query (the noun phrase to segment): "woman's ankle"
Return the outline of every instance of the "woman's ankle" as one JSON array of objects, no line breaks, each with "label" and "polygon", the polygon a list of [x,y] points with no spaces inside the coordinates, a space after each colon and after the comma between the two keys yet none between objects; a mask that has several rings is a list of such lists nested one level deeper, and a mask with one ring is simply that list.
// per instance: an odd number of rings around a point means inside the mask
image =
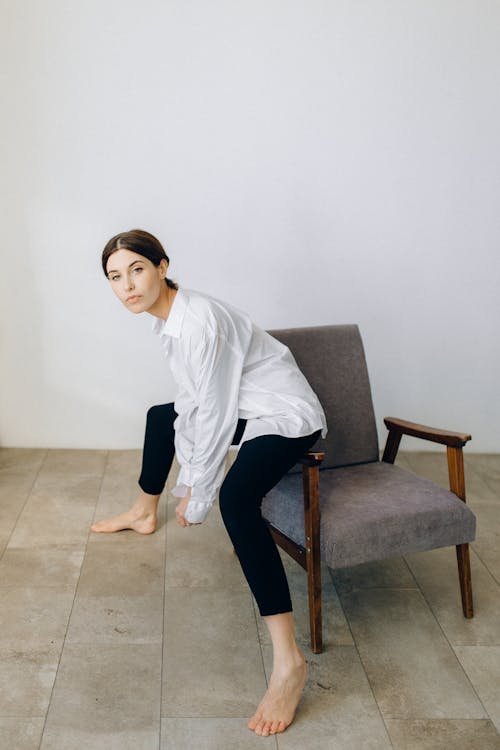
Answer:
[{"label": "woman's ankle", "polygon": [[305,658],[295,639],[295,630],[293,612],[287,612],[280,614],[263,617],[270,633],[273,646],[273,671],[281,673],[288,673],[305,664]]},{"label": "woman's ankle", "polygon": [[296,669],[302,666],[306,663],[305,657],[302,651],[297,647],[296,649],[288,650],[285,652],[278,652],[274,651],[273,656],[273,672],[282,673],[287,673]]},{"label": "woman's ankle", "polygon": [[141,489],[137,498],[131,510],[138,511],[147,515],[151,514],[155,515],[157,511],[160,495],[151,495],[145,492]]}]

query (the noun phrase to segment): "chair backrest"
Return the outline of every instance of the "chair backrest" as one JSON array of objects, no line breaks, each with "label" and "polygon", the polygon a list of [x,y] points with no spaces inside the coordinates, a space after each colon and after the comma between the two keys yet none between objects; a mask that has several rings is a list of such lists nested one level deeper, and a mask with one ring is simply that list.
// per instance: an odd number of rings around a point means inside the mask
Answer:
[{"label": "chair backrest", "polygon": [[[378,441],[368,374],[362,341],[357,325],[328,325],[324,326],[274,330],[269,330],[270,334],[288,347],[300,368],[321,402],[327,419],[328,433],[325,439],[320,438],[315,445],[315,449],[325,451],[325,459],[320,468],[329,468],[378,461]],[[300,465],[296,465],[291,473],[300,469]]]}]

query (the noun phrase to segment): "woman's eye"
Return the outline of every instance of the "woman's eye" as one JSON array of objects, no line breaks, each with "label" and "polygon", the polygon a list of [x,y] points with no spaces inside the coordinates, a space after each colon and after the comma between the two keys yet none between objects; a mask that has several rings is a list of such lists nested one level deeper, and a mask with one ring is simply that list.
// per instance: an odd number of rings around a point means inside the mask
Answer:
[{"label": "woman's eye", "polygon": [[120,277],[117,275],[112,275],[110,278],[111,281],[115,281]]},{"label": "woman's eye", "polygon": [[144,269],[141,267],[135,267],[133,270],[136,272],[140,272]]}]

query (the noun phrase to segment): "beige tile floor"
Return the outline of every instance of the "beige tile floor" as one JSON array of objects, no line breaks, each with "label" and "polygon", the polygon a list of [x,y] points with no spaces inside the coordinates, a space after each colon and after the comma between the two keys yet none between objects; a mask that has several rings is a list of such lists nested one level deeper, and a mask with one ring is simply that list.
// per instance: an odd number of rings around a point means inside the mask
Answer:
[{"label": "beige tile floor", "polygon": [[[305,576],[292,560],[285,560],[296,613],[298,636],[309,663],[309,681],[294,724],[282,735],[261,739],[246,729],[246,720],[264,693],[271,666],[270,644],[215,507],[204,525],[183,530],[172,520],[175,500],[162,497],[160,527],[154,535],[142,537],[128,530],[111,536],[88,533],[91,522],[126,508],[135,495],[140,451],[101,451],[0,449],[0,750],[243,750],[266,747],[282,750],[487,750],[500,749],[500,455],[468,455],[466,461],[468,501],[478,517],[478,533],[471,552],[476,617],[468,622],[462,617],[453,548],[334,572],[324,571],[325,607],[325,652],[314,656],[308,642]],[[444,454],[404,453],[398,463],[445,485],[447,478]]]}]

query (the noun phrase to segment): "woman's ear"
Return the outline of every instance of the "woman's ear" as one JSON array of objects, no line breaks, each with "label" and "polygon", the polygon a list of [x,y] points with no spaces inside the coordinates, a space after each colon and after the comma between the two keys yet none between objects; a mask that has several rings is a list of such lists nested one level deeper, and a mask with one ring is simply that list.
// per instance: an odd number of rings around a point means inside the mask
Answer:
[{"label": "woman's ear", "polygon": [[166,259],[162,259],[159,266],[161,277],[162,279],[166,278],[168,266],[168,261],[167,263]]}]

